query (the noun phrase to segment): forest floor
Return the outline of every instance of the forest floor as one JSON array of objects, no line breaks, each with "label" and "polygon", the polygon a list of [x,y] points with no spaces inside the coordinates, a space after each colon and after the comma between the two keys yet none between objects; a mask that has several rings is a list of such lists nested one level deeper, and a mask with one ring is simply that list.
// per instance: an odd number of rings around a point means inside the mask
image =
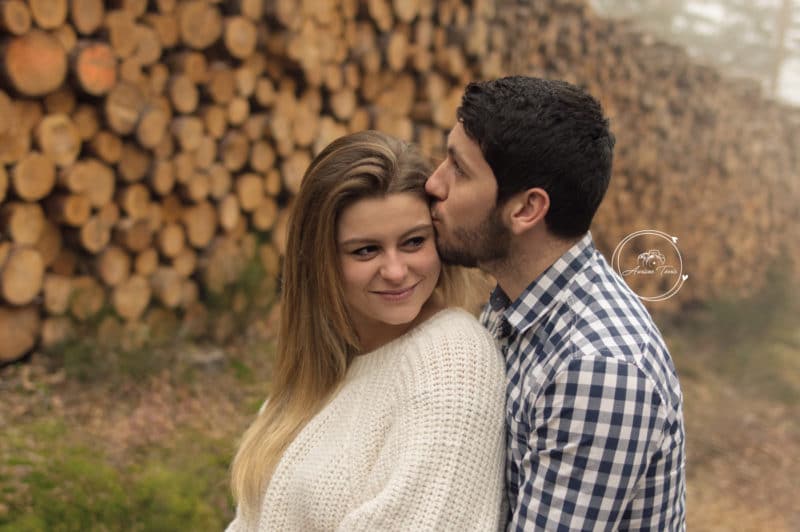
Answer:
[{"label": "forest floor", "polygon": [[[234,515],[226,475],[237,439],[266,396],[275,327],[275,314],[254,322],[233,342],[224,346],[184,343],[126,353],[126,363],[107,364],[108,356],[79,343],[56,354],[35,353],[27,362],[0,369],[0,531],[69,530],[221,530]],[[800,531],[800,344],[800,309],[788,290],[781,288],[745,301],[719,302],[672,319],[659,320],[680,375],[684,397],[687,440],[687,499],[689,531]]]}]

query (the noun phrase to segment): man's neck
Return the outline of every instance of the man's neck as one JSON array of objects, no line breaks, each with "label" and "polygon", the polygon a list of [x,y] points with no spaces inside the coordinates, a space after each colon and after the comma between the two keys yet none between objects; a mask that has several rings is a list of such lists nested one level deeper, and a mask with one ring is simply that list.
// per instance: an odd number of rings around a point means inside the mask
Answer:
[{"label": "man's neck", "polygon": [[546,237],[520,239],[512,244],[509,256],[503,261],[481,264],[480,268],[492,275],[497,281],[499,286],[512,302],[516,300],[531,283],[535,279],[551,266],[580,239],[563,240],[548,236]]}]

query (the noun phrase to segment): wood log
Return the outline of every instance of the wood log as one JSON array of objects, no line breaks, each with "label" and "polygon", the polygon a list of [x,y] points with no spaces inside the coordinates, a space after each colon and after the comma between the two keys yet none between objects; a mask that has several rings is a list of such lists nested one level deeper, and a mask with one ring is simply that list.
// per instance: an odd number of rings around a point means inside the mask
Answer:
[{"label": "wood log", "polygon": [[83,248],[93,254],[97,254],[103,250],[110,240],[111,236],[111,227],[96,215],[93,215],[79,230],[79,242]]},{"label": "wood log", "polygon": [[72,278],[72,291],[69,308],[71,315],[80,321],[85,321],[93,317],[102,309],[105,302],[105,292],[101,284],[89,275]]},{"label": "wood log", "polygon": [[220,146],[220,153],[223,164],[227,169],[233,172],[242,169],[249,159],[249,152],[250,150],[248,138],[241,131],[234,129],[229,129],[221,141]]},{"label": "wood log", "polygon": [[126,182],[131,183],[141,181],[149,171],[152,162],[150,154],[133,143],[124,143],[122,149],[122,153],[117,167],[117,171],[120,177]]},{"label": "wood log", "polygon": [[74,227],[79,227],[86,223],[91,215],[91,205],[87,196],[80,194],[57,194],[47,198],[46,202],[47,210],[49,217],[57,223]]},{"label": "wood log", "polygon": [[145,106],[145,100],[139,88],[135,85],[128,82],[120,82],[115,85],[106,98],[105,105],[106,120],[112,130],[122,135],[126,135],[132,133],[138,124],[139,118]]},{"label": "wood log", "polygon": [[27,0],[34,21],[41,29],[54,29],[64,24],[67,13],[67,0]]},{"label": "wood log", "polygon": [[133,220],[138,220],[146,218],[149,212],[150,198],[149,190],[144,184],[136,183],[119,189],[116,195],[116,201],[124,212]]},{"label": "wood log", "polygon": [[175,176],[174,165],[171,160],[159,160],[154,163],[153,171],[149,174],[149,182],[150,186],[155,193],[160,196],[165,196],[173,190],[175,183]]},{"label": "wood log", "polygon": [[15,165],[12,171],[11,178],[13,189],[20,198],[29,201],[35,201],[45,197],[51,192],[55,184],[55,167],[49,158],[37,151],[31,151]]},{"label": "wood log", "polygon": [[175,308],[179,307],[182,300],[183,292],[182,294],[183,286],[181,277],[172,267],[161,266],[151,275],[150,284],[154,295],[162,305],[168,308]]},{"label": "wood log", "polygon": [[105,14],[104,2],[101,0],[70,0],[70,7],[69,11],[71,20],[73,25],[78,32],[83,35],[90,35],[96,32],[101,26],[104,20]]},{"label": "wood log", "polygon": [[274,277],[280,275],[280,255],[278,251],[272,243],[267,242],[258,246],[258,256],[261,264],[266,274]]},{"label": "wood log", "polygon": [[197,249],[201,249],[207,246],[211,241],[216,232],[217,222],[216,210],[209,201],[204,201],[183,210],[182,220],[186,229],[187,238],[190,244]]},{"label": "wood log", "polygon": [[148,277],[155,271],[158,266],[159,260],[158,253],[155,248],[148,248],[137,253],[134,262],[134,266],[133,266],[135,273],[141,276]]},{"label": "wood log", "polygon": [[200,0],[190,0],[179,5],[177,11],[179,29],[182,42],[190,48],[197,50],[202,50],[210,46],[219,39],[223,31],[223,20],[216,6]]},{"label": "wood log", "polygon": [[131,273],[131,258],[127,252],[122,248],[111,244],[96,257],[95,262],[98,275],[105,285],[112,287],[119,285],[128,279]]},{"label": "wood log", "polygon": [[75,338],[77,335],[74,325],[68,317],[62,316],[52,316],[41,320],[40,341],[40,346],[46,350],[52,350]]},{"label": "wood log", "polygon": [[[197,264],[197,254],[191,247],[184,247],[171,261],[172,267],[179,276],[185,279],[190,277],[195,272]],[[182,304],[186,303],[185,297]]]},{"label": "wood log", "polygon": [[209,182],[209,193],[210,197],[216,200],[220,200],[226,196],[227,196],[231,189],[232,183],[231,172],[220,163],[214,163],[208,168]]},{"label": "wood log", "polygon": [[172,133],[176,138],[181,148],[187,152],[191,152],[198,148],[202,140],[203,136],[204,125],[202,119],[195,116],[180,116],[173,119],[170,128]]},{"label": "wood log", "polygon": [[236,179],[236,191],[239,205],[244,212],[251,212],[261,203],[264,198],[263,181],[259,175],[252,173],[246,173]]},{"label": "wood log", "polygon": [[244,16],[233,16],[225,19],[224,24],[224,43],[227,50],[234,58],[240,59],[245,59],[255,52],[257,41],[256,25],[248,18]]},{"label": "wood log", "polygon": [[45,266],[40,254],[32,246],[16,244],[12,247],[0,269],[0,295],[4,301],[12,305],[21,306],[32,302],[36,296],[41,292]]},{"label": "wood log", "polygon": [[155,31],[162,48],[172,48],[179,44],[180,37],[177,19],[171,15],[152,13],[147,13],[144,18],[145,23]]},{"label": "wood log", "polygon": [[158,107],[148,107],[143,112],[136,129],[136,137],[140,145],[146,148],[152,149],[156,147],[161,141],[166,132],[170,119],[168,114]]},{"label": "wood log", "polygon": [[269,142],[260,140],[253,143],[250,150],[250,167],[257,172],[265,173],[274,167],[276,160],[276,155],[274,150]]},{"label": "wood log", "polygon": [[268,130],[269,115],[266,113],[252,113],[244,123],[242,128],[246,136],[252,141],[261,141]]},{"label": "wood log", "polygon": [[217,143],[211,136],[205,135],[201,137],[201,138],[196,150],[194,152],[195,167],[202,170],[206,170],[211,167],[211,166],[217,158]]},{"label": "wood log", "polygon": [[0,90],[0,134],[6,134],[15,130],[18,125],[15,123],[16,111],[12,101],[6,93]]},{"label": "wood log", "polygon": [[217,208],[220,226],[226,231],[231,231],[237,226],[241,215],[241,211],[238,198],[236,194],[228,194],[219,201]]},{"label": "wood log", "polygon": [[71,25],[66,24],[59,27],[52,31],[51,34],[61,45],[67,54],[71,54],[77,46],[78,42],[78,36],[77,34]]},{"label": "wood log", "polygon": [[234,126],[241,126],[250,115],[250,108],[248,99],[240,96],[236,96],[228,102],[227,109],[228,122]]},{"label": "wood log", "polygon": [[234,71],[225,63],[218,61],[212,64],[209,69],[209,78],[205,87],[214,102],[218,104],[227,104],[236,95],[236,81]]},{"label": "wood log", "polygon": [[9,237],[13,242],[23,245],[23,244],[32,245],[38,241],[44,229],[45,221],[45,217],[44,212],[38,203],[16,202],[11,202],[3,205],[0,209],[0,227],[3,233]]},{"label": "wood log", "polygon": [[186,184],[195,172],[195,159],[192,153],[187,151],[182,151],[175,155],[172,160],[175,170],[176,181],[181,184]]},{"label": "wood log", "polygon": [[42,231],[34,246],[41,256],[46,269],[54,263],[61,252],[63,245],[63,240],[60,228],[52,220],[46,220]]},{"label": "wood log", "polygon": [[282,178],[280,173],[277,169],[273,169],[268,171],[264,179],[264,189],[266,193],[270,196],[275,197],[280,193],[282,185]]},{"label": "wood log", "polygon": [[12,308],[0,307],[0,362],[9,362],[23,357],[35,347],[40,327],[39,309],[36,305],[19,308]]},{"label": "wood log", "polygon": [[72,115],[72,121],[76,128],[80,139],[84,142],[91,140],[99,131],[100,125],[97,109],[95,106],[87,104],[80,104],[75,110]]},{"label": "wood log", "polygon": [[196,110],[199,100],[199,93],[197,88],[193,81],[186,75],[176,75],[170,80],[169,87],[169,95],[175,109],[181,113],[191,113]]},{"label": "wood log", "polygon": [[224,135],[227,129],[227,111],[224,107],[217,105],[204,106],[200,113],[203,119],[206,133],[213,138],[218,140]]},{"label": "wood log", "polygon": [[135,253],[140,252],[151,247],[153,236],[149,220],[145,218],[139,219],[125,218],[117,222],[114,232],[114,241]]},{"label": "wood log", "polygon": [[274,103],[276,96],[275,88],[274,85],[270,79],[265,77],[260,77],[257,81],[254,95],[257,103],[263,107],[270,107]]},{"label": "wood log", "polygon": [[9,80],[15,89],[24,95],[33,97],[42,96],[58,88],[66,78],[67,70],[67,55],[59,41],[50,35],[40,30],[32,30],[25,34],[11,39],[3,49],[3,63],[5,72]]},{"label": "wood log", "polygon": [[300,184],[306,170],[312,161],[309,153],[305,151],[296,151],[281,164],[281,170],[284,186],[292,194],[296,194],[299,190]]},{"label": "wood log", "polygon": [[90,140],[89,145],[90,150],[105,163],[112,164],[118,162],[122,154],[122,141],[119,137],[108,131],[101,130]]},{"label": "wood log", "polygon": [[160,37],[156,30],[146,25],[138,24],[135,27],[135,32],[134,37],[136,41],[136,48],[132,58],[137,61],[140,65],[149,66],[159,60],[162,54],[162,46]]},{"label": "wood log", "polygon": [[109,42],[114,53],[118,58],[123,59],[132,55],[135,51],[137,46],[136,33],[136,26],[135,19],[129,11],[119,10],[108,11],[105,15],[104,25],[108,31],[108,36]]},{"label": "wood log", "polygon": [[77,162],[69,168],[63,170],[59,176],[59,184],[74,193],[85,195],[92,207],[99,208],[110,202],[113,196],[115,185],[115,177],[110,167],[93,158],[85,158]]},{"label": "wood log", "polygon": [[236,86],[236,90],[238,95],[249,99],[254,94],[258,78],[258,72],[255,67],[245,64],[234,70],[234,75]]},{"label": "wood log", "polygon": [[44,105],[46,114],[61,114],[70,115],[74,110],[76,106],[76,98],[74,93],[68,86],[62,86],[57,90],[46,95],[44,99]]},{"label": "wood log", "polygon": [[5,30],[14,35],[22,35],[28,32],[31,26],[31,14],[27,4],[19,0],[7,0],[0,3],[0,27]]},{"label": "wood log", "polygon": [[59,316],[67,312],[72,291],[72,277],[67,275],[63,275],[52,273],[45,273],[43,280],[43,305],[46,313],[52,316]]},{"label": "wood log", "polygon": [[173,70],[182,75],[186,76],[195,84],[202,84],[208,82],[208,63],[206,57],[203,53],[195,51],[186,51],[174,55],[170,57],[170,62]]},{"label": "wood log", "polygon": [[36,138],[38,146],[45,155],[58,166],[62,167],[71,165],[76,161],[82,147],[82,143],[77,129],[67,114],[53,114],[43,117],[36,129]]},{"label": "wood log", "polygon": [[185,241],[185,234],[182,226],[177,223],[171,223],[163,226],[157,235],[156,240],[158,248],[163,256],[170,258],[174,258],[184,249]]},{"label": "wood log", "polygon": [[207,198],[210,190],[210,180],[208,175],[205,172],[199,171],[194,173],[183,188],[185,196],[191,203],[197,203]]},{"label": "wood log", "polygon": [[274,199],[269,197],[263,197],[262,200],[256,208],[252,211],[251,222],[253,227],[260,231],[268,231],[273,227],[277,219],[278,207]]},{"label": "wood log", "polygon": [[77,255],[73,250],[63,247],[56,258],[50,266],[50,271],[57,274],[69,276],[73,275],[77,267]]},{"label": "wood log", "polygon": [[143,314],[151,300],[151,286],[146,277],[140,274],[133,274],[123,281],[112,290],[111,297],[112,304],[116,313],[125,320],[129,321],[138,320]]}]

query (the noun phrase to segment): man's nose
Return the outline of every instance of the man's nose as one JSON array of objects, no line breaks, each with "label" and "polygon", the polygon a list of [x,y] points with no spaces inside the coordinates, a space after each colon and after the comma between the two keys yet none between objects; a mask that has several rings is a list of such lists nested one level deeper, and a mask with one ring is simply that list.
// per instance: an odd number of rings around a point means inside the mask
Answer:
[{"label": "man's nose", "polygon": [[386,257],[380,271],[381,276],[387,281],[394,283],[399,283],[403,281],[407,275],[408,271],[408,267],[405,261],[396,253],[391,253],[386,255]]},{"label": "man's nose", "polygon": [[443,201],[447,196],[447,188],[442,176],[443,168],[446,162],[442,162],[431,175],[427,180],[425,184],[425,189],[428,194],[438,201]]}]

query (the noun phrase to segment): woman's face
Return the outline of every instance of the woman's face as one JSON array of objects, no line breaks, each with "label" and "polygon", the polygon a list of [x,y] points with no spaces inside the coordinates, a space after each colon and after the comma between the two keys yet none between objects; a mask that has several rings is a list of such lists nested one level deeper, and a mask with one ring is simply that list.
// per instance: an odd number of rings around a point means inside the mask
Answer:
[{"label": "woman's face", "polygon": [[344,286],[345,299],[362,343],[368,348],[370,343],[382,343],[402,334],[418,315],[436,287],[441,268],[441,264],[436,250],[432,223],[428,203],[413,193],[394,193],[381,198],[362,199],[349,206],[341,213],[337,230],[337,239]]}]

